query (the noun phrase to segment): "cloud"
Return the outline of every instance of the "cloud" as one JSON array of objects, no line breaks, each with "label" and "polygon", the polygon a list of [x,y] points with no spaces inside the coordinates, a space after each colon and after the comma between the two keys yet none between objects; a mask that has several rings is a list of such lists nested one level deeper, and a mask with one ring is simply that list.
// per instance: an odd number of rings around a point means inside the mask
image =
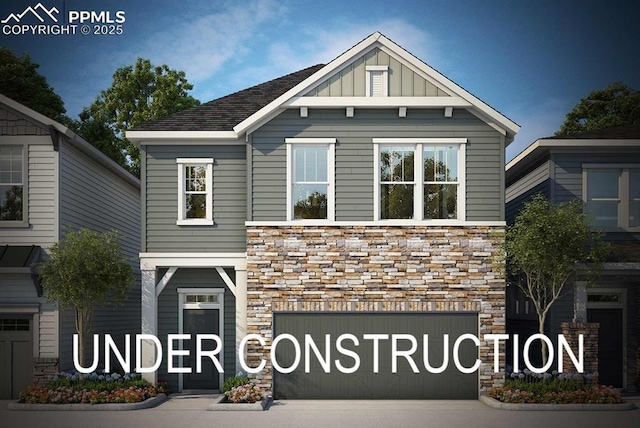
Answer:
[{"label": "cloud", "polygon": [[196,83],[204,80],[221,71],[226,63],[237,58],[247,58],[251,56],[250,42],[259,37],[259,32],[267,23],[275,20],[286,13],[286,7],[273,0],[255,0],[250,2],[239,2],[230,7],[203,15],[193,20],[172,25],[147,40],[146,47],[142,51],[155,63],[165,63],[171,67],[185,71],[188,79]]},{"label": "cloud", "polygon": [[328,63],[374,32],[379,31],[392,40],[416,56],[426,61],[436,69],[446,64],[440,53],[440,42],[428,32],[401,19],[394,18],[367,24],[354,24],[353,21],[338,20],[322,27],[308,28],[298,28],[296,37],[279,38],[270,43],[265,43],[264,49],[266,53],[263,61],[259,63],[246,59],[243,67],[232,74],[223,79],[229,87],[239,89],[259,83],[320,63]]},{"label": "cloud", "polygon": [[564,100],[553,98],[536,105],[527,106],[508,113],[506,114],[520,124],[521,129],[513,141],[508,147],[506,151],[506,160],[507,162],[517,155],[537,139],[551,136],[557,131],[564,120],[570,108],[569,104]]}]

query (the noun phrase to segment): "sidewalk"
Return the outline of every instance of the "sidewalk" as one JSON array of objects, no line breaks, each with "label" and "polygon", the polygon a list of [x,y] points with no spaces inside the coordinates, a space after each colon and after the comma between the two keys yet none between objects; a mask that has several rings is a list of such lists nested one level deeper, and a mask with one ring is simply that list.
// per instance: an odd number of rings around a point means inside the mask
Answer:
[{"label": "sidewalk", "polygon": [[577,426],[583,428],[606,426],[640,428],[640,410],[580,412],[574,411],[539,412],[529,411],[505,411],[489,408],[477,400],[295,400],[276,400],[270,410],[262,412],[206,411],[207,406],[213,401],[213,396],[187,397],[170,396],[169,400],[152,409],[116,412],[98,411],[68,412],[36,412],[10,411],[6,409],[8,400],[0,401],[0,418],[3,427],[55,428],[86,427],[104,428],[146,426],[157,428],[170,428],[183,427],[194,428],[258,426],[262,428],[342,427],[355,428],[449,427],[454,428],[489,427],[548,428]]}]

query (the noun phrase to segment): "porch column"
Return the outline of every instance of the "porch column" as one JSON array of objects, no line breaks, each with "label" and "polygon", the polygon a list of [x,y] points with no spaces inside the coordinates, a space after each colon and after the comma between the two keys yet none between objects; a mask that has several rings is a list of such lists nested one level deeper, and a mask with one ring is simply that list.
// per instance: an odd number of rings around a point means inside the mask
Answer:
[{"label": "porch column", "polygon": [[236,291],[235,295],[236,323],[236,373],[242,370],[240,363],[239,352],[239,347],[241,340],[247,335],[247,273],[246,268],[242,270],[235,269]]},{"label": "porch column", "polygon": [[574,316],[573,323],[587,323],[587,292],[586,288],[587,282],[585,281],[576,281],[574,287]]},{"label": "porch column", "polygon": [[[141,270],[141,333],[150,335],[157,336],[157,310],[156,287],[156,269],[151,270]],[[154,343],[148,340],[143,340],[141,344],[142,367],[152,367],[156,360],[156,349]],[[157,378],[157,373],[154,371],[150,373],[142,373],[143,378],[155,385]]]}]

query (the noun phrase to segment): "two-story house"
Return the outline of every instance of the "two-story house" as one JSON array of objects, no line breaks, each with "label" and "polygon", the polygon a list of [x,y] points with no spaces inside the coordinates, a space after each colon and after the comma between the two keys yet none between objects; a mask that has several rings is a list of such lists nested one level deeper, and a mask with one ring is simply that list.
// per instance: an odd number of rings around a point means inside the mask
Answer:
[{"label": "two-story house", "polygon": [[[611,253],[604,265],[602,273],[593,285],[580,280],[565,289],[563,297],[553,305],[546,325],[550,335],[562,333],[562,323],[599,323],[586,324],[581,327],[588,334],[590,328],[597,330],[597,362],[593,359],[601,383],[633,391],[638,378],[640,313],[640,125],[633,125],[568,136],[538,139],[506,165],[506,215],[509,222],[513,221],[525,202],[535,193],[542,193],[555,203],[577,198],[584,202],[586,211],[593,217],[593,225],[604,232],[604,239],[612,243]],[[516,287],[508,286],[507,331],[526,333],[537,329],[537,319],[533,307]]]},{"label": "two-story house", "polygon": [[[165,354],[158,371],[146,377],[167,381],[171,390],[219,389],[223,378],[241,370],[239,344],[248,333],[260,336],[265,341],[251,340],[243,350],[249,367],[266,366],[252,377],[277,397],[476,398],[480,391],[502,382],[505,375],[493,371],[493,346],[482,339],[484,334],[505,332],[505,285],[500,251],[504,241],[504,150],[519,129],[516,124],[384,36],[376,32],[326,65],[316,65],[130,130],[126,136],[142,148],[142,330],[159,338]],[[224,375],[220,375],[205,357],[203,373],[169,373],[177,367],[196,369],[194,340],[168,338],[168,334],[219,334]],[[461,364],[471,368],[479,357],[480,368],[464,374],[453,365],[453,341],[465,333],[481,337],[478,346],[468,339],[455,348]],[[428,373],[423,363],[423,334],[430,335],[428,360],[434,368],[450,362],[441,373]],[[144,342],[144,364],[151,367],[155,361],[153,342]],[[190,352],[167,361],[167,347]],[[407,357],[391,358],[391,353],[401,351],[413,355],[415,369]],[[344,334],[354,335],[353,339],[338,344],[335,339]],[[348,369],[359,368],[352,373],[340,373],[335,360]],[[304,341],[307,334],[315,341],[316,350]],[[271,356],[275,337],[282,338]],[[378,341],[367,339],[369,334],[381,335]],[[352,353],[339,352],[338,345]]]},{"label": "two-story house", "polygon": [[[64,233],[84,227],[99,231],[117,229],[122,232],[122,247],[138,273],[137,258],[140,246],[140,181],[64,126],[0,94],[0,398],[17,398],[19,391],[57,371],[72,369],[72,338],[76,328],[72,310],[59,310],[56,304],[48,302],[40,284],[38,263],[46,257],[47,248],[64,237]],[[111,333],[120,344],[126,333],[140,332],[140,283],[131,290],[124,307],[97,309],[93,318],[94,333]],[[87,361],[93,361],[93,346],[87,346]]]}]

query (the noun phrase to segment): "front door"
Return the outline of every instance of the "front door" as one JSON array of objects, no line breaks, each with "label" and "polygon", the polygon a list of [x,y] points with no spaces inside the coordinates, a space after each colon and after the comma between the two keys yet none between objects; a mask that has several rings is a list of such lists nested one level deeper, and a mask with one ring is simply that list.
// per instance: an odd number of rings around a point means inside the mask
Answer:
[{"label": "front door", "polygon": [[623,388],[623,313],[622,309],[616,308],[590,308],[587,312],[588,322],[596,322],[600,324],[598,335],[598,364],[599,382],[604,385],[609,385],[619,388]]},{"label": "front door", "polygon": [[[184,367],[191,367],[192,373],[183,375],[183,390],[217,390],[220,386],[220,378],[218,372],[210,358],[206,357],[202,358],[202,368],[201,373],[196,373],[196,338],[198,334],[214,334],[219,335],[220,331],[219,321],[220,319],[220,313],[219,309],[183,309],[183,334],[191,334],[192,340],[185,342],[185,348],[189,350],[189,356],[185,356],[183,361]],[[215,348],[215,342],[206,340],[202,342],[203,351],[209,351]]]}]

